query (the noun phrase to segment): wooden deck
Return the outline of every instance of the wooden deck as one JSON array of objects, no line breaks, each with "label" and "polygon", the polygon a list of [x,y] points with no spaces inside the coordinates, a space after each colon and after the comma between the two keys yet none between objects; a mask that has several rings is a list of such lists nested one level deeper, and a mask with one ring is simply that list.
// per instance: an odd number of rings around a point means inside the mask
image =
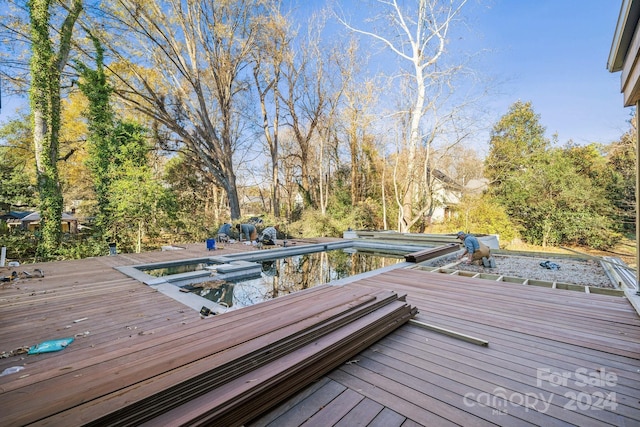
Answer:
[{"label": "wooden deck", "polygon": [[[270,395],[274,409],[265,409],[246,426],[307,426],[520,425],[636,425],[640,424],[640,318],[625,298],[460,277],[415,270],[395,270],[364,279],[327,292],[337,296],[333,301],[349,301],[389,290],[398,295],[407,295],[406,303],[419,309],[416,320],[490,342],[487,348],[407,323],[358,352],[345,354],[338,367],[322,375],[310,374],[323,358],[305,368],[296,380],[295,395],[282,402],[283,391]],[[12,366],[24,366],[21,372],[0,377],[0,412],[3,425],[84,425],[131,403],[125,399],[160,395],[223,362],[213,356],[221,342],[229,349],[233,340],[244,341],[238,330],[225,330],[224,322],[243,317],[248,331],[257,338],[275,333],[277,321],[294,325],[312,316],[310,305],[300,296],[291,297],[290,311],[276,320],[265,315],[242,316],[246,309],[201,320],[199,313],[113,269],[117,266],[207,256],[204,245],[190,245],[186,250],[123,255],[18,267],[18,271],[42,268],[46,277],[21,280],[0,289],[0,351],[8,352],[49,339],[76,336],[75,342],[60,352],[35,355],[20,354],[0,359],[0,371]],[[147,419],[147,425],[212,424],[186,416],[220,397],[221,392],[214,391],[207,397],[172,409],[181,417]],[[254,250],[238,244],[226,246],[222,252]],[[256,380],[248,376],[241,380],[244,387]],[[313,306],[326,302],[331,298],[317,297]],[[118,425],[118,417],[102,425]],[[316,310],[319,317],[330,308]],[[327,290],[312,291],[318,296]],[[276,342],[273,336],[262,341]]]},{"label": "wooden deck", "polygon": [[545,425],[616,426],[640,423],[640,411],[637,404],[640,393],[640,318],[625,298],[588,294],[414,271],[396,270],[350,285],[389,288],[408,294],[408,302],[419,307],[418,320],[486,340],[490,343],[485,347],[410,325],[403,326],[283,405],[248,425],[252,426],[309,425],[373,425],[396,426],[429,425]]}]

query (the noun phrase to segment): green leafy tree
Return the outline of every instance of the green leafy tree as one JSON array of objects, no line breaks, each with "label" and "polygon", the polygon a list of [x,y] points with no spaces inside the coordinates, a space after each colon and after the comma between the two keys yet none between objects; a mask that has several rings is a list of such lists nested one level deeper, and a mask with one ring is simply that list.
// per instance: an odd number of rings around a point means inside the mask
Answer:
[{"label": "green leafy tree", "polygon": [[614,231],[613,223],[608,215],[610,212],[604,189],[595,185],[589,177],[580,173],[573,160],[564,149],[554,149],[539,155],[522,171],[511,175],[503,181],[504,194],[499,199],[506,208],[512,220],[518,224],[523,237],[527,242],[544,246],[566,244],[586,245],[598,248],[606,248],[614,242],[617,236]]},{"label": "green leafy tree", "polygon": [[607,161],[603,153],[603,147],[599,144],[593,143],[586,145],[579,145],[569,142],[564,149],[564,154],[570,158],[576,169],[577,173],[587,177],[592,180],[595,185],[604,184],[606,180]]},{"label": "green leafy tree", "polygon": [[[636,183],[636,143],[637,139],[635,126],[622,136],[619,141],[614,142],[605,148],[607,167],[606,195],[614,209],[614,217],[615,223],[619,225],[620,231],[628,233],[635,233],[636,203],[635,199]],[[635,124],[635,118],[630,122]]]},{"label": "green leafy tree", "polygon": [[225,216],[221,215],[222,211],[228,211],[224,190],[218,187],[193,163],[198,161],[192,156],[188,156],[181,152],[177,155],[169,159],[164,169],[164,180],[170,187],[176,199],[176,214],[175,232],[193,240],[202,240],[215,234],[221,223],[229,221],[228,212]]},{"label": "green leafy tree", "polygon": [[150,168],[140,166],[132,162],[126,162],[121,170],[121,176],[110,185],[111,199],[112,222],[119,247],[126,251],[134,251],[139,254],[142,250],[143,238],[151,232],[157,232],[157,227],[162,226],[163,221],[170,209],[170,196],[162,186],[155,178]]},{"label": "green leafy tree", "polygon": [[490,181],[494,194],[499,194],[505,189],[502,184],[514,173],[518,173],[525,169],[534,157],[550,146],[549,140],[544,136],[545,128],[539,123],[540,117],[534,111],[530,102],[517,101],[510,107],[508,112],[494,126],[490,135],[490,150],[485,162],[485,175]]},{"label": "green leafy tree", "polygon": [[171,193],[163,187],[162,183],[155,177],[148,161],[149,147],[145,138],[145,129],[134,123],[122,122],[117,124],[114,134],[115,144],[119,149],[114,154],[112,165],[109,169],[109,210],[111,217],[109,223],[111,228],[108,232],[123,251],[141,251],[143,238],[151,233],[155,233],[165,225],[175,209]]},{"label": "green leafy tree", "polygon": [[510,218],[507,214],[504,208],[496,199],[485,194],[480,196],[467,196],[463,197],[457,210],[458,214],[451,220],[446,222],[446,227],[449,232],[456,230],[465,230],[473,233],[492,234],[497,234],[502,245],[506,245],[519,235],[518,231],[518,227]]},{"label": "green leafy tree", "polygon": [[0,128],[0,183],[0,210],[6,210],[32,208],[38,204],[35,193],[35,176],[34,159],[31,128],[28,117],[24,116],[8,123]]},{"label": "green leafy tree", "polygon": [[542,245],[579,244],[605,249],[617,239],[610,206],[603,183],[606,166],[596,145],[577,147],[570,144],[564,148],[550,148],[550,144],[544,137],[544,129],[539,123],[539,116],[535,114],[529,103],[516,102],[494,127],[491,135],[490,152],[485,164],[485,173],[491,179],[490,192],[505,209],[511,220],[517,224],[524,239],[530,243]]}]

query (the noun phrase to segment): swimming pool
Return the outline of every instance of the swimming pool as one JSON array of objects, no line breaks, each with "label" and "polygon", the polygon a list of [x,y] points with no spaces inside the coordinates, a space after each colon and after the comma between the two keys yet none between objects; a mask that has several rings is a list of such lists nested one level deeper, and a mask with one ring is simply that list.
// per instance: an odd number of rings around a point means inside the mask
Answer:
[{"label": "swimming pool", "polygon": [[307,253],[259,262],[260,266],[251,277],[223,280],[212,276],[212,280],[206,282],[185,285],[183,288],[211,301],[229,308],[242,308],[305,289],[397,264],[404,261],[403,255],[395,254],[374,254],[369,252],[352,249],[339,249],[335,250]]},{"label": "swimming pool", "polygon": [[319,244],[256,251],[175,261],[120,267],[115,267],[120,271],[198,310],[205,306],[217,312],[243,307],[321,284],[328,283],[335,285],[347,283],[369,274],[375,274],[385,270],[405,267],[411,264],[404,261],[405,254],[429,248],[428,246],[404,245],[354,241],[350,240]]}]

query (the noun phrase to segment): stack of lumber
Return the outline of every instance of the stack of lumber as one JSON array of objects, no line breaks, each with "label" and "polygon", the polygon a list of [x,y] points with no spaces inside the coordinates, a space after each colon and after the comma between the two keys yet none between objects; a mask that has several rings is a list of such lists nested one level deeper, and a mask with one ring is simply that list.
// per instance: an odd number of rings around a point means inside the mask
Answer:
[{"label": "stack of lumber", "polygon": [[[368,347],[412,318],[418,312],[394,292],[365,288],[353,289],[324,285],[240,310],[214,316],[202,321],[208,326],[197,328],[188,336],[157,338],[149,341],[145,346],[121,359],[87,361],[87,368],[81,376],[62,374],[48,380],[56,383],[57,393],[43,393],[29,387],[18,388],[3,395],[3,405],[13,406],[16,424],[35,422],[39,425],[107,425],[118,426],[151,424],[156,425],[204,425],[239,426],[289,397]],[[193,343],[188,354],[176,350],[186,338]],[[13,405],[21,406],[25,400],[38,403],[23,412]],[[86,388],[79,394],[77,386]],[[24,393],[33,392],[28,399]]]},{"label": "stack of lumber", "polygon": [[411,253],[404,256],[406,261],[409,262],[417,263],[456,251],[459,249],[459,244],[455,243],[450,243],[435,248],[431,248]]},{"label": "stack of lumber", "polygon": [[[454,243],[458,244],[460,243],[456,235],[436,234],[412,233],[401,233],[393,231],[356,231],[358,238],[367,239],[374,239],[378,241],[387,241],[396,244],[412,244],[435,245]],[[479,237],[481,235],[475,235]]]}]

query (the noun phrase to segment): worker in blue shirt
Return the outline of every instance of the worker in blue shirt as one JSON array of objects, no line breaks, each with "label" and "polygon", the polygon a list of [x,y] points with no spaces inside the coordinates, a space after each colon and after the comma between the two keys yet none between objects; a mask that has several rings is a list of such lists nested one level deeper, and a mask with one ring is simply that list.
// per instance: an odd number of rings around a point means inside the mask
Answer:
[{"label": "worker in blue shirt", "polygon": [[457,238],[463,242],[465,250],[457,259],[462,259],[466,255],[468,259],[464,262],[468,264],[474,263],[481,264],[484,258],[488,259],[490,256],[490,248],[478,240],[474,235],[465,233],[461,231],[457,233]]},{"label": "worker in blue shirt", "polygon": [[224,223],[218,230],[217,235],[216,237],[218,242],[228,242],[230,238],[232,227],[233,226],[229,223]]},{"label": "worker in blue shirt", "polygon": [[257,240],[258,235],[256,227],[252,224],[248,224],[236,224],[236,228],[239,233],[240,237],[240,241],[244,240],[255,241]]}]

